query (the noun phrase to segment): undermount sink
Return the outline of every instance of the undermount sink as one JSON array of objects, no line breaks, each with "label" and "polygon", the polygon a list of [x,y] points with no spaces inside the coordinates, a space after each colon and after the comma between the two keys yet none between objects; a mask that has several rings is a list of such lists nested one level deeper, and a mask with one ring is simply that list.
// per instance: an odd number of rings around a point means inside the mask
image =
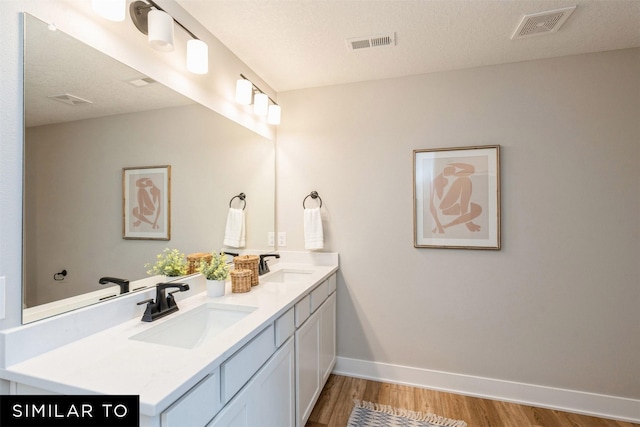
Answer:
[{"label": "undermount sink", "polygon": [[309,270],[285,269],[280,270],[269,274],[264,280],[267,282],[277,282],[281,283],[290,282],[297,282],[308,279],[313,272]]},{"label": "undermount sink", "polygon": [[178,314],[160,324],[133,336],[129,339],[145,342],[189,349],[195,348],[202,343],[218,335],[256,310],[256,307],[208,303],[197,307],[183,314]]}]

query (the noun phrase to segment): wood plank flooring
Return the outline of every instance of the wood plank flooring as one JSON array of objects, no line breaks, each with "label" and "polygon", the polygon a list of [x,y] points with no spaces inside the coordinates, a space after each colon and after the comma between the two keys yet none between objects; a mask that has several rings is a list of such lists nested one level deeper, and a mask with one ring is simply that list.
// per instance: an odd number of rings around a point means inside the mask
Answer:
[{"label": "wood plank flooring", "polygon": [[623,427],[640,426],[638,424],[598,418],[582,415],[492,400],[470,397],[401,385],[391,384],[331,374],[305,427],[346,427],[354,399],[358,399],[415,411],[432,413],[449,418],[467,421],[468,427]]}]

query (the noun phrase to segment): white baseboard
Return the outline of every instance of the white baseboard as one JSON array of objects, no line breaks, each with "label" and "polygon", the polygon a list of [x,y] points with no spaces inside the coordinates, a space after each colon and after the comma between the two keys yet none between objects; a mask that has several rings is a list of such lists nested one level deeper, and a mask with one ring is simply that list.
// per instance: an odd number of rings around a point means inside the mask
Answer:
[{"label": "white baseboard", "polygon": [[348,358],[338,357],[333,373],[341,375],[385,382],[401,384],[470,396],[510,402],[600,417],[640,423],[640,400],[549,387],[431,370],[368,361]]}]

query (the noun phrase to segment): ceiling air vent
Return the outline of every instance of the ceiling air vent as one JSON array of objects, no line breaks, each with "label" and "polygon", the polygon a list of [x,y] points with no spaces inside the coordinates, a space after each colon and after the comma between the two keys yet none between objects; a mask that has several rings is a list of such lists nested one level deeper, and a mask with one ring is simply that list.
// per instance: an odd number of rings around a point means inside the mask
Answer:
[{"label": "ceiling air vent", "polygon": [[48,98],[58,101],[62,102],[66,104],[71,105],[92,104],[92,101],[87,100],[67,93],[64,94],[48,96],[50,97]]},{"label": "ceiling air vent", "polygon": [[518,27],[511,37],[511,39],[517,39],[537,35],[552,33],[558,31],[563,24],[570,16],[576,8],[575,6],[565,8],[525,15]]},{"label": "ceiling air vent", "polygon": [[396,44],[395,33],[391,31],[391,33],[347,39],[347,45],[350,50],[357,50],[376,47],[393,46]]}]

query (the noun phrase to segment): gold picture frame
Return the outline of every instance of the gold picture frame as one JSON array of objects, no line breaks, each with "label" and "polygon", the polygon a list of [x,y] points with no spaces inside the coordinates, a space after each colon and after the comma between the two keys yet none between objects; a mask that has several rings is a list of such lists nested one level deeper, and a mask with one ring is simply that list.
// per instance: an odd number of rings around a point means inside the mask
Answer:
[{"label": "gold picture frame", "polygon": [[501,246],[500,217],[500,146],[495,145],[413,150],[414,202],[414,248],[424,248],[481,249],[500,250]]},{"label": "gold picture frame", "polygon": [[123,239],[146,240],[170,240],[171,234],[171,165],[162,166],[132,167],[122,168],[123,224],[122,229]]}]

